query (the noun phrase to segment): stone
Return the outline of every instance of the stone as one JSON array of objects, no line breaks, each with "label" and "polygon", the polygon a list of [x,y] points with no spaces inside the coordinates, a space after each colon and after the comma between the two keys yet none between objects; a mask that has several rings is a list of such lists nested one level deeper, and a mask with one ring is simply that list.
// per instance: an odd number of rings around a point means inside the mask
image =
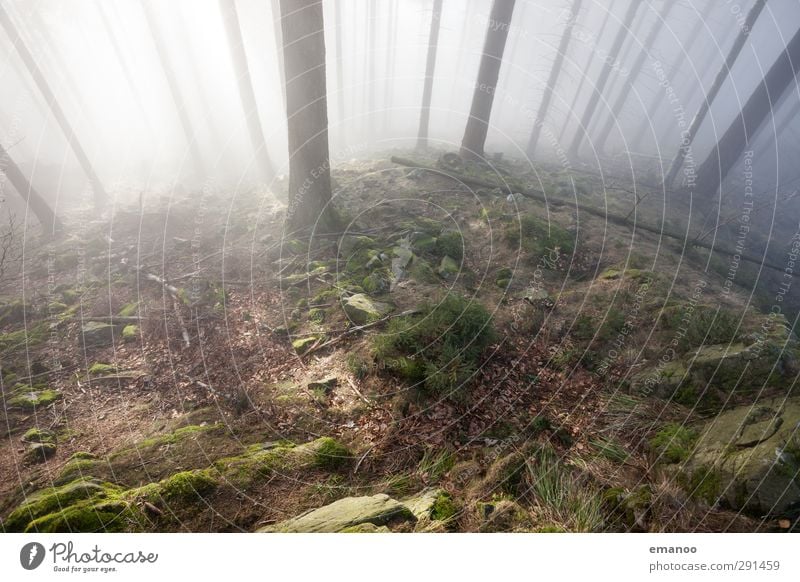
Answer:
[{"label": "stone", "polygon": [[348,298],[344,303],[344,311],[351,321],[358,325],[363,325],[381,319],[393,311],[394,307],[387,303],[375,301],[365,294],[359,293]]},{"label": "stone", "polygon": [[56,445],[52,443],[41,442],[39,443],[34,443],[29,446],[25,454],[25,460],[32,463],[42,462],[48,459],[54,455],[56,451]]},{"label": "stone", "polygon": [[329,377],[321,380],[309,382],[307,386],[309,390],[313,392],[316,391],[321,392],[327,395],[335,388],[338,383],[338,377]]},{"label": "stone", "polygon": [[391,523],[400,522],[416,522],[414,514],[403,504],[385,494],[378,494],[373,496],[355,497],[347,497],[325,506],[310,510],[296,517],[260,530],[261,532],[308,533],[329,533],[340,532],[344,530],[353,531],[352,528],[368,523],[374,526],[384,526]]},{"label": "stone", "polygon": [[725,411],[706,423],[702,429],[693,454],[687,462],[685,472],[690,476],[697,471],[705,471],[713,475],[717,485],[714,492],[718,501],[731,508],[758,517],[767,514],[781,514],[800,502],[800,482],[797,477],[800,466],[800,396],[788,399],[778,398],[763,400],[751,406],[744,406]]},{"label": "stone", "polygon": [[448,256],[444,256],[441,260],[439,267],[437,271],[440,277],[446,280],[452,280],[457,276],[460,269],[459,264],[452,258]]},{"label": "stone", "polygon": [[88,322],[81,327],[81,336],[83,344],[87,347],[105,347],[113,344],[116,331],[116,327],[111,324],[100,322]]},{"label": "stone", "polygon": [[312,336],[301,338],[296,339],[292,341],[292,347],[299,353],[303,353],[312,347],[321,337],[317,335],[312,335]]}]

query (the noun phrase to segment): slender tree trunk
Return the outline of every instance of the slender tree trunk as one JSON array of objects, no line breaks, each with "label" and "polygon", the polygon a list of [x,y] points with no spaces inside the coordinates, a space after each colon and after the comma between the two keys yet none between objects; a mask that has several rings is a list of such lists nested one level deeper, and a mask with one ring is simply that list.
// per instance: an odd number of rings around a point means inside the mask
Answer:
[{"label": "slender tree trunk", "polygon": [[[672,75],[682,67],[692,50],[696,42],[701,36],[701,32],[712,10],[716,5],[715,0],[709,0],[705,8],[696,20],[694,24],[686,37],[673,61],[669,64],[665,70],[665,74]],[[650,125],[652,120],[654,120],[662,104],[667,101],[664,97],[664,93],[659,86],[649,104],[646,114],[635,135],[631,142],[635,149],[640,146],[645,133]]]},{"label": "slender tree trunk", "polygon": [[192,125],[189,119],[182,94],[163,38],[149,0],[140,0],[151,36],[153,40],[159,60],[167,82],[168,86],[187,144],[191,158],[197,172],[203,172],[203,160],[199,150]]},{"label": "slender tree trunk", "polygon": [[143,100],[137,84],[126,61],[122,50],[107,14],[103,0],[97,0],[95,4],[106,34],[111,44],[117,60],[139,111],[142,121],[145,125],[149,135],[153,135],[153,130],[146,112]]},{"label": "slender tree trunk", "polygon": [[425,149],[428,145],[428,137],[430,114],[430,110],[437,52],[443,0],[434,0],[430,27],[422,103],[418,134],[417,145],[417,149]]},{"label": "slender tree trunk", "polygon": [[573,0],[568,19],[565,26],[549,76],[537,114],[529,141],[527,151],[527,156],[532,159],[535,155],[535,151],[537,146],[543,124],[547,115],[551,100],[559,78],[563,64],[571,39],[573,29],[577,21],[578,16],[583,0]]},{"label": "slender tree trunk", "polygon": [[398,4],[397,0],[391,0],[390,7],[390,13],[387,28],[387,50],[385,70],[384,91],[384,104],[383,127],[384,135],[388,135],[390,121],[392,113],[395,66],[395,49],[397,42],[397,16]]},{"label": "slender tree trunk", "polygon": [[800,69],[800,28],[775,61],[733,122],[699,168],[697,174],[695,191],[700,192],[703,197],[710,198],[714,196],[731,168],[741,156],[752,138],[770,115],[773,106],[794,84],[795,77]]},{"label": "slender tree trunk", "polygon": [[377,96],[377,91],[376,68],[375,69],[376,58],[378,7],[376,0],[369,0],[369,41],[368,62],[369,66],[368,73],[368,83],[369,95],[368,110],[369,130],[369,142],[374,144],[376,137],[376,130],[375,119]]},{"label": "slender tree trunk", "polygon": [[756,0],[747,17],[730,51],[722,68],[718,73],[697,113],[692,120],[689,127],[682,136],[681,145],[668,171],[664,182],[667,187],[671,186],[677,175],[700,127],[723,84],[727,78],[741,51],[767,0]]},{"label": "slender tree trunk", "polygon": [[598,150],[602,151],[610,133],[623,108],[628,97],[642,70],[643,66],[675,4],[677,0],[664,0],[661,10],[656,21],[652,26],[646,38],[642,48],[624,80],[621,90],[613,104],[610,113],[594,144]]},{"label": "slender tree trunk", "polygon": [[274,168],[268,152],[252,83],[235,0],[219,0],[219,4],[225,29],[234,70],[237,80],[240,101],[254,154],[258,162],[262,178],[268,183],[274,178]]},{"label": "slender tree trunk", "polygon": [[285,67],[286,102],[290,164],[289,205],[287,213],[287,224],[292,230],[326,224],[330,217],[331,187],[328,134],[324,24],[322,0],[280,0],[284,63]]},{"label": "slender tree trunk", "polygon": [[343,136],[346,134],[344,126],[345,114],[345,102],[343,70],[344,65],[343,42],[343,30],[342,5],[342,1],[335,1],[334,5],[336,56],[336,83],[337,98],[336,98],[338,117],[337,121],[339,125],[339,133]]},{"label": "slender tree trunk", "polygon": [[47,236],[53,236],[63,231],[63,225],[48,204],[32,186],[11,157],[8,151],[0,145],[0,170],[8,179],[11,184],[34,214]]},{"label": "slender tree trunk", "polygon": [[604,89],[610,78],[621,48],[628,34],[632,22],[641,3],[636,0],[632,0],[627,10],[622,24],[619,29],[609,52],[609,56],[604,65],[592,94],[582,116],[580,125],[577,130],[569,149],[569,155],[573,158],[577,158],[580,146],[595,112]]},{"label": "slender tree trunk", "polygon": [[65,137],[67,142],[88,178],[91,184],[96,205],[103,205],[108,199],[107,193],[86,154],[65,114],[28,48],[23,42],[9,15],[0,2],[0,24],[5,30],[28,72],[33,79]]},{"label": "slender tree trunk", "polygon": [[[286,101],[286,88],[284,83],[285,75],[284,59],[281,26],[281,15],[280,0],[271,0],[271,6],[273,30],[273,35],[275,46],[276,57],[279,75],[282,100],[285,107]],[[335,4],[339,4],[341,0],[337,0]]]},{"label": "slender tree trunk", "polygon": [[[591,66],[593,60],[596,56],[596,52],[593,50],[590,51],[585,64],[580,70],[580,80],[578,86],[573,95],[572,102],[570,106],[558,137],[559,143],[563,138],[567,127],[568,127],[571,117],[569,113],[575,111],[578,98],[582,95],[582,89],[588,77],[588,72]],[[608,22],[612,13],[617,0],[611,0],[607,9],[601,25],[599,29],[599,34],[596,38],[595,43],[602,39],[607,28]]]},{"label": "slender tree trunk", "polygon": [[492,107],[506,42],[516,0],[493,0],[479,69],[474,91],[470,114],[465,130],[460,152],[462,156],[468,159],[483,159],[484,149]]}]

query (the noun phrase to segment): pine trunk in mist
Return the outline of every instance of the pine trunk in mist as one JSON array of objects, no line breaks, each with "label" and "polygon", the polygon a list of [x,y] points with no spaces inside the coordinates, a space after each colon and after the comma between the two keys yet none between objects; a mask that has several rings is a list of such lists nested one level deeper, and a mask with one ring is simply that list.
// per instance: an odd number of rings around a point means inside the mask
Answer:
[{"label": "pine trunk in mist", "polygon": [[530,159],[534,157],[543,124],[547,115],[551,100],[560,75],[563,64],[571,39],[573,29],[577,21],[578,16],[583,0],[574,0],[570,10],[568,22],[567,20],[549,76],[537,114],[529,141],[527,151],[527,155]]},{"label": "pine trunk in mist", "polygon": [[750,33],[766,3],[766,0],[757,0],[748,14],[731,49],[728,54],[725,62],[708,91],[704,100],[691,122],[689,127],[681,137],[681,144],[664,181],[665,187],[670,187],[674,181],[691,147],[693,141],[709,110],[738,57]]},{"label": "pine trunk in mist", "polygon": [[11,157],[8,151],[0,145],[0,170],[8,179],[11,184],[36,217],[47,236],[54,236],[63,230],[62,224],[48,204],[32,186]]},{"label": "pine trunk in mist", "polygon": [[460,151],[462,158],[481,160],[484,155],[484,149],[493,102],[505,47],[516,0],[493,0],[482,54],[471,106]]},{"label": "pine trunk in mist", "polygon": [[398,4],[397,0],[391,0],[389,17],[387,20],[387,49],[385,70],[384,93],[384,102],[383,127],[384,135],[388,135],[393,103],[393,93],[395,73],[395,51],[397,36],[397,16]]},{"label": "pine trunk in mist", "polygon": [[425,149],[428,145],[428,137],[430,114],[430,110],[437,52],[443,0],[434,0],[429,36],[421,112],[418,132],[417,149]]},{"label": "pine trunk in mist", "polygon": [[[669,64],[665,70],[665,74],[672,75],[681,69],[692,50],[696,42],[701,36],[701,32],[712,10],[716,5],[715,0],[709,0],[706,7],[696,20],[674,60]],[[645,133],[653,120],[655,119],[660,108],[667,100],[664,95],[664,91],[659,86],[648,106],[647,112],[634,137],[631,142],[635,148],[640,146]]]},{"label": "pine trunk in mist", "polygon": [[625,78],[624,83],[612,106],[611,111],[595,142],[595,148],[602,152],[609,135],[624,106],[627,99],[643,68],[645,62],[657,39],[677,0],[664,0],[661,10],[656,21],[652,26],[639,53]]},{"label": "pine trunk in mist", "polygon": [[795,77],[800,69],[800,28],[775,61],[733,122],[697,171],[695,191],[699,192],[704,198],[710,198],[714,196],[731,168],[741,157],[751,139],[771,114],[773,105],[794,85]]},{"label": "pine trunk in mist", "polygon": [[150,3],[153,0],[140,0],[150,33],[154,43],[157,54],[168,85],[169,90],[185,137],[194,168],[198,173],[203,171],[203,162],[185,104],[169,54]]},{"label": "pine trunk in mist", "polygon": [[280,0],[285,76],[289,155],[290,161],[289,206],[287,212],[287,225],[291,231],[326,224],[330,216],[331,187],[328,134],[324,25],[322,0]]},{"label": "pine trunk in mist", "polygon": [[374,143],[376,136],[375,116],[377,105],[377,87],[375,63],[376,63],[377,29],[377,24],[378,20],[377,11],[378,3],[374,0],[369,0],[368,37],[369,35],[368,65],[369,63],[368,74],[369,101],[368,104],[369,136],[370,143]]},{"label": "pine trunk in mist", "polygon": [[275,50],[280,83],[281,93],[284,107],[286,103],[286,89],[284,83],[285,73],[283,47],[281,27],[281,13],[280,0],[271,0],[271,7],[273,31],[273,37],[275,45]]},{"label": "pine trunk in mist", "polygon": [[[571,119],[571,113],[575,111],[578,98],[582,95],[582,89],[588,77],[588,72],[591,66],[592,62],[596,55],[594,50],[590,50],[585,65],[579,70],[580,74],[580,79],[577,90],[574,91],[572,101],[561,129],[557,140],[561,142]],[[611,0],[599,29],[599,34],[595,40],[596,43],[603,38],[604,34],[607,29],[608,22],[613,11],[616,0]]]},{"label": "pine trunk in mist", "polygon": [[274,177],[274,168],[268,152],[250,74],[249,66],[241,32],[239,18],[235,0],[219,0],[219,4],[225,29],[233,66],[237,80],[239,96],[243,114],[245,118],[252,147],[259,166],[262,177],[268,184]]},{"label": "pine trunk in mist", "polygon": [[335,33],[336,59],[336,87],[337,95],[336,99],[338,116],[337,122],[339,126],[339,135],[345,136],[344,124],[345,116],[345,105],[344,80],[343,71],[344,63],[343,44],[342,40],[343,36],[343,23],[341,7],[342,3],[338,1],[334,3]]},{"label": "pine trunk in mist", "polygon": [[95,204],[100,205],[104,204],[108,198],[107,194],[100,180],[59,103],[32,55],[27,47],[23,42],[14,24],[2,4],[0,4],[0,24],[6,32],[19,56],[43,97],[51,113],[60,127],[68,144],[91,183]]},{"label": "pine trunk in mist", "polygon": [[118,63],[122,71],[137,107],[143,123],[147,126],[148,133],[152,136],[154,132],[148,118],[140,92],[125,58],[105,9],[105,3],[101,0],[97,0],[95,4],[104,29],[114,51]]},{"label": "pine trunk in mist", "polygon": [[591,96],[582,116],[580,125],[577,129],[569,150],[570,157],[577,158],[581,144],[594,115],[605,87],[611,77],[622,46],[628,34],[632,22],[641,3],[637,0],[633,0],[626,11],[623,22],[618,31]]}]

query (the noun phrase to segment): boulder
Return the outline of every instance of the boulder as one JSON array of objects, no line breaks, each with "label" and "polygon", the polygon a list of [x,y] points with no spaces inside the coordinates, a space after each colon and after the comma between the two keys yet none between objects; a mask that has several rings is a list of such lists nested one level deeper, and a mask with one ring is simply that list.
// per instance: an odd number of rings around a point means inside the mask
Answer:
[{"label": "boulder", "polygon": [[340,532],[344,530],[351,531],[356,527],[368,523],[374,526],[384,526],[390,523],[409,521],[416,521],[414,514],[403,504],[383,493],[371,496],[359,497],[347,497],[325,506],[310,510],[294,518],[285,521],[273,526],[259,530],[263,532],[306,533],[329,533]]},{"label": "boulder", "polygon": [[116,326],[107,323],[99,322],[88,322],[81,327],[81,336],[83,344],[87,347],[103,347],[112,345],[116,332]]},{"label": "boulder", "polygon": [[459,264],[452,258],[448,256],[444,256],[441,260],[437,273],[445,280],[452,280],[457,276],[460,269]]},{"label": "boulder", "polygon": [[737,511],[742,511],[758,517],[768,514],[780,514],[800,503],[800,433],[800,397],[788,398],[776,398],[761,401],[752,406],[743,406],[721,413],[703,427],[695,449],[685,468],[690,485],[694,482],[693,489],[697,489],[696,479],[691,479],[691,475],[704,474],[710,501],[719,501]]},{"label": "boulder", "polygon": [[42,442],[38,443],[34,443],[29,446],[25,453],[25,461],[32,463],[37,463],[45,461],[54,455],[57,448],[55,444],[47,442]]},{"label": "boulder", "polygon": [[348,298],[344,303],[344,311],[351,321],[358,325],[363,325],[380,319],[389,314],[395,308],[389,304],[375,301],[365,294],[359,293]]}]

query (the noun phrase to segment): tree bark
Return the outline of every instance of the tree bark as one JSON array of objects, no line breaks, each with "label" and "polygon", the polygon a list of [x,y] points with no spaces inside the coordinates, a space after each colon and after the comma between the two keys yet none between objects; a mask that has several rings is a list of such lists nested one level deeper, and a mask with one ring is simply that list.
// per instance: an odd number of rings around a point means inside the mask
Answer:
[{"label": "tree bark", "polygon": [[751,139],[769,116],[775,103],[789,90],[794,87],[794,81],[800,67],[800,28],[795,34],[770,68],[733,122],[697,171],[695,191],[699,191],[704,198],[710,198],[714,196],[730,169],[742,155]]},{"label": "tree bark", "polygon": [[625,14],[624,18],[611,47],[608,58],[605,63],[582,116],[580,125],[577,129],[569,150],[570,157],[578,158],[579,149],[598,104],[604,89],[609,80],[621,48],[627,36],[632,22],[641,3],[636,0],[632,0]]},{"label": "tree bark", "polygon": [[483,158],[485,144],[492,107],[503,56],[514,8],[515,0],[493,0],[480,64],[471,107],[465,130],[460,152],[463,158],[479,160]]},{"label": "tree bark", "polygon": [[343,5],[341,1],[334,2],[335,34],[336,66],[336,99],[338,116],[337,123],[339,126],[339,135],[345,135],[344,127],[345,113],[343,65],[344,65],[343,44],[343,22],[341,6]]},{"label": "tree bark", "polygon": [[43,97],[49,109],[59,126],[67,142],[88,178],[92,187],[95,204],[100,207],[107,201],[108,196],[102,184],[78,138],[59,103],[32,55],[20,36],[13,22],[4,7],[0,3],[0,24],[6,32],[19,56]]},{"label": "tree bark", "polygon": [[[699,15],[674,59],[665,70],[667,75],[671,75],[675,72],[681,69],[698,39],[701,37],[701,32],[712,10],[716,5],[715,0],[709,0],[703,12]],[[650,102],[645,116],[636,133],[631,142],[634,148],[640,146],[645,133],[651,122],[656,116],[661,106],[666,100],[664,97],[664,93],[659,86]]]},{"label": "tree bark", "polygon": [[187,144],[192,161],[198,173],[203,171],[203,160],[198,147],[193,128],[188,116],[184,101],[167,48],[163,39],[150,3],[153,0],[140,0],[151,36],[153,40],[159,60],[167,82],[168,86]]},{"label": "tree bark", "polygon": [[45,200],[32,186],[11,157],[8,151],[0,145],[0,170],[8,179],[11,184],[34,214],[47,236],[54,236],[63,231],[63,225]]},{"label": "tree bark", "polygon": [[390,5],[390,12],[387,27],[387,49],[385,70],[384,93],[384,102],[383,127],[384,135],[388,135],[392,112],[395,74],[395,60],[396,62],[395,50],[397,42],[397,16],[398,4],[397,0],[391,0]]},{"label": "tree bark", "polygon": [[[588,76],[588,72],[593,60],[596,56],[595,51],[591,50],[590,51],[584,66],[580,70],[580,80],[578,86],[573,95],[572,102],[570,106],[558,137],[559,142],[562,140],[571,118],[569,113],[575,110],[577,101],[582,94],[582,90]],[[616,0],[611,0],[607,9],[602,23],[599,28],[599,34],[596,40],[602,39],[604,33],[607,29],[607,25],[614,8]]]},{"label": "tree bark", "polygon": [[290,164],[289,205],[287,212],[287,224],[292,231],[327,223],[330,217],[331,188],[328,133],[324,24],[322,0],[280,0],[283,53],[285,69],[286,102]]},{"label": "tree bark", "polygon": [[614,102],[610,113],[594,144],[597,150],[602,151],[610,133],[629,95],[641,72],[645,62],[651,51],[671,11],[676,4],[676,0],[664,0],[661,10],[656,21],[648,33],[643,46],[624,81],[622,88]]},{"label": "tree bark", "polygon": [[422,103],[418,134],[417,145],[417,149],[425,149],[428,145],[428,137],[430,114],[430,110],[437,52],[443,0],[434,0],[430,27]]},{"label": "tree bark", "polygon": [[693,141],[709,110],[738,57],[750,33],[766,3],[766,0],[757,0],[748,14],[730,51],[723,66],[717,74],[704,100],[689,126],[682,136],[680,147],[668,171],[664,182],[666,187],[670,187],[674,181],[690,149]]},{"label": "tree bark", "polygon": [[571,39],[573,29],[577,21],[578,16],[583,0],[574,0],[570,10],[569,18],[565,26],[557,51],[537,114],[529,141],[527,151],[527,157],[533,159],[543,125],[547,115],[553,93],[559,78],[563,64]]},{"label": "tree bark", "polygon": [[272,181],[275,174],[273,165],[269,155],[259,115],[248,62],[244,44],[235,0],[219,0],[219,4],[225,29],[234,70],[237,80],[240,101],[254,154],[258,162],[262,179],[268,183]]},{"label": "tree bark", "polygon": [[[281,24],[281,10],[279,0],[271,0],[272,23],[273,27],[273,35],[275,46],[275,50],[280,83],[282,102],[285,107],[286,104],[286,90],[284,82],[285,77],[285,73]],[[335,3],[338,4],[339,0]]]}]

